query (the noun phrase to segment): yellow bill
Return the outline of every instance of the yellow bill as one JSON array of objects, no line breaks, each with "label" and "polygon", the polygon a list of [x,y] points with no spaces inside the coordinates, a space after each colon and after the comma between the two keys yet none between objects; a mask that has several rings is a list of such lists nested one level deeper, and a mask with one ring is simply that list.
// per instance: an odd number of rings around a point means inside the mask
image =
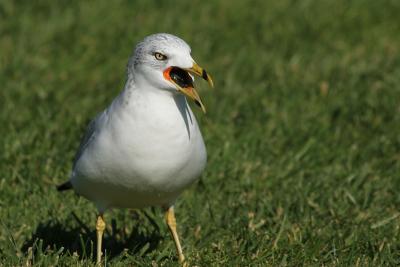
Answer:
[{"label": "yellow bill", "polygon": [[192,64],[194,65],[190,68],[169,67],[163,73],[165,78],[170,81],[176,86],[179,91],[191,99],[201,108],[204,113],[206,113],[206,109],[199,95],[194,87],[193,80],[189,73],[201,77],[207,81],[211,87],[215,87],[213,81],[210,75],[205,70],[195,63]]}]

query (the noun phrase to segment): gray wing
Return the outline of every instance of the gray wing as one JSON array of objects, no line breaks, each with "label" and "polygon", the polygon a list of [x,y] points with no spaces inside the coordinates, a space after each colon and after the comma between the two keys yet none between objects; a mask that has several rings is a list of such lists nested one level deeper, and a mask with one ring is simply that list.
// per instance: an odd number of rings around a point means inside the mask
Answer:
[{"label": "gray wing", "polygon": [[100,113],[92,120],[91,120],[86,129],[86,131],[82,139],[77,152],[74,159],[73,164],[73,168],[75,168],[75,166],[78,160],[79,160],[85,149],[88,145],[94,138],[96,134],[95,134],[98,127],[99,120],[100,120],[104,113],[104,111]]},{"label": "gray wing", "polygon": [[[86,129],[86,131],[82,139],[79,147],[74,159],[73,164],[73,169],[75,169],[75,166],[77,162],[83,153],[88,144],[94,139],[96,130],[97,128],[98,119],[101,117],[102,113],[100,113],[91,121],[90,122]],[[69,180],[57,186],[57,191],[63,191],[68,190],[73,188],[72,184],[70,180]]]}]

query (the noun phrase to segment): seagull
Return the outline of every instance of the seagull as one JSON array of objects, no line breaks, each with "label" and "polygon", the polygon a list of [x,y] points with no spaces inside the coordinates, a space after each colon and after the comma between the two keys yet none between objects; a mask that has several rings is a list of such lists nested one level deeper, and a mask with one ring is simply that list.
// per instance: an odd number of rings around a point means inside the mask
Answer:
[{"label": "seagull", "polygon": [[98,211],[96,226],[97,240],[97,264],[101,264],[102,252],[102,237],[106,225],[103,215],[110,208],[128,208],[137,209],[153,206],[161,207],[165,212],[165,219],[174,241],[180,264],[186,264],[176,227],[174,203],[178,196],[201,175],[206,165],[207,155],[202,135],[195,117],[188,103],[187,98],[194,101],[205,113],[206,109],[194,86],[194,75],[198,76],[206,80],[212,88],[213,82],[211,76],[192,59],[190,46],[183,40],[171,34],[157,33],[146,37],[138,44],[128,62],[126,82],[122,91],[103,112],[99,113],[89,124],[75,157],[69,180],[56,188],[60,191],[73,189],[77,194],[86,198],[94,203]]}]

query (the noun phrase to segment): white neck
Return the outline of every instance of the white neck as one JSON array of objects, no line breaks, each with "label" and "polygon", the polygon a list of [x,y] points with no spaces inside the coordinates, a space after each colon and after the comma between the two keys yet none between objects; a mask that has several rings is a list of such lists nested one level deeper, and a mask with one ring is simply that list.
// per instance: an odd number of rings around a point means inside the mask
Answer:
[{"label": "white neck", "polygon": [[170,90],[156,88],[147,82],[147,80],[139,75],[134,76],[136,77],[129,77],[125,85],[124,89],[118,97],[119,108],[124,106],[123,110],[137,116],[144,116],[150,120],[156,120],[165,122],[170,121],[183,120],[187,132],[190,137],[191,127],[197,127],[197,123],[188,103],[184,95],[178,92],[174,92]]}]

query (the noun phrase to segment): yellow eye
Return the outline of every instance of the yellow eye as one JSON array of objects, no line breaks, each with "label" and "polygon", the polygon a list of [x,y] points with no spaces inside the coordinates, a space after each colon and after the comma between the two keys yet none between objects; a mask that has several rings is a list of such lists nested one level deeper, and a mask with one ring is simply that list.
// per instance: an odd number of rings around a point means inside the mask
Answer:
[{"label": "yellow eye", "polygon": [[157,51],[154,55],[157,60],[165,60],[168,58],[166,56],[158,52]]}]

